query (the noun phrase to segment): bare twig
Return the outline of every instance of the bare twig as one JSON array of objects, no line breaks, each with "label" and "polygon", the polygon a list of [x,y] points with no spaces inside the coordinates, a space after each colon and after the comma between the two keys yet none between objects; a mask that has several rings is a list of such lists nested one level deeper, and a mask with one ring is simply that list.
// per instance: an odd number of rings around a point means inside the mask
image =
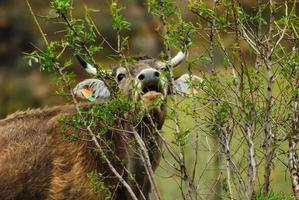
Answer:
[{"label": "bare twig", "polygon": [[[292,126],[291,131],[288,138],[289,142],[288,157],[288,166],[290,174],[291,181],[293,193],[296,197],[298,200],[299,198],[299,173],[298,162],[299,164],[298,148],[297,146],[299,142],[297,138],[299,137],[299,129],[298,131],[299,116],[298,108],[299,98],[297,92],[296,95],[293,97],[291,107],[292,105]],[[294,91],[298,91],[299,87],[299,78],[298,74],[299,72],[297,68],[295,79],[293,83],[293,89]],[[293,34],[294,40],[292,50],[293,57],[296,53],[296,38],[294,32]]]},{"label": "bare twig", "polygon": [[30,4],[28,0],[26,0],[26,3],[33,18],[35,22],[42,37],[44,41],[46,46],[47,46],[49,45],[47,40],[46,35],[43,31],[37,19],[35,14],[34,13]]},{"label": "bare twig", "polygon": [[274,154],[274,151],[272,147],[272,144],[274,136],[272,132],[271,124],[271,120],[272,98],[273,77],[272,64],[272,39],[274,20],[274,5],[273,0],[270,0],[270,18],[268,34],[267,51],[267,56],[265,61],[266,69],[266,78],[267,84],[265,102],[266,102],[265,115],[264,129],[265,135],[264,147],[266,154],[265,159],[264,184],[264,188],[263,193],[265,196],[268,195],[269,191],[270,183],[270,177],[272,169],[272,162]]}]

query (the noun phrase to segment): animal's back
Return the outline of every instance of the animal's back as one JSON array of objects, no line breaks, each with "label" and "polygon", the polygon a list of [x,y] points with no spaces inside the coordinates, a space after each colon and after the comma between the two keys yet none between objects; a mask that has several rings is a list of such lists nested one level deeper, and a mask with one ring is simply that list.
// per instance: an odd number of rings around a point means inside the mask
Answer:
[{"label": "animal's back", "polygon": [[99,199],[99,196],[94,194],[88,187],[87,173],[92,171],[98,169],[96,156],[87,149],[88,142],[73,142],[66,138],[63,132],[67,135],[76,132],[71,126],[61,131],[61,125],[57,121],[58,115],[75,114],[74,106],[58,106],[53,108],[42,110],[37,110],[14,114],[0,121],[0,199],[5,200],[28,199],[32,200],[37,199]]}]

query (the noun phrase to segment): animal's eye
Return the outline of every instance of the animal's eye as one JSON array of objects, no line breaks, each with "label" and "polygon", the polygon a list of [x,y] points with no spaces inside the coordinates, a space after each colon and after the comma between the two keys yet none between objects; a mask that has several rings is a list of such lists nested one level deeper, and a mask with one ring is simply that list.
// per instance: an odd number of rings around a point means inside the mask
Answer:
[{"label": "animal's eye", "polygon": [[117,79],[119,83],[124,77],[125,79],[125,74],[121,73],[117,75]]}]

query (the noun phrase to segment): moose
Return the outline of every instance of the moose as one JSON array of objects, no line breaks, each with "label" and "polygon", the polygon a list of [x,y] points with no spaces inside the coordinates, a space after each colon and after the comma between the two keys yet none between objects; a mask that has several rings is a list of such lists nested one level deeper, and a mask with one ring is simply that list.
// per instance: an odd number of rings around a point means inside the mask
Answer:
[{"label": "moose", "polygon": [[[29,200],[52,199],[58,200],[71,199],[99,200],[108,198],[123,200],[133,198],[97,152],[94,142],[90,140],[80,140],[72,141],[67,137],[74,133],[86,135],[86,130],[63,124],[57,120],[62,116],[75,116],[77,112],[75,105],[61,105],[53,107],[19,112],[10,115],[0,121],[0,200]],[[151,185],[143,163],[137,150],[128,140],[133,137],[131,132],[135,129],[145,143],[148,150],[152,170],[155,171],[158,166],[161,155],[162,140],[156,131],[161,129],[165,120],[167,109],[167,95],[176,92],[181,94],[188,93],[189,88],[186,82],[187,77],[192,78],[186,74],[172,83],[176,91],[170,91],[168,82],[161,79],[161,70],[170,69],[179,65],[186,56],[186,52],[180,51],[176,56],[167,62],[151,58],[146,58],[130,64],[126,68],[121,66],[114,69],[112,74],[122,94],[133,101],[146,101],[148,106],[152,98],[160,97],[164,101],[155,107],[152,104],[147,116],[142,117],[142,123],[135,127],[123,119],[114,125],[115,129],[109,131],[102,137],[109,138],[114,144],[110,147],[117,159],[113,158],[111,151],[106,154],[117,171],[130,186],[138,199],[148,199],[151,191]],[[80,82],[73,90],[77,97],[86,98],[98,101],[108,101],[113,98],[112,93],[105,84],[103,80],[92,78]],[[103,175],[102,180],[105,190],[96,191],[92,188],[88,174],[92,172]],[[78,56],[79,61],[88,73],[97,74],[97,69]],[[96,102],[82,103],[83,109],[89,110]],[[132,89],[135,84],[140,86],[140,90]],[[104,127],[99,126],[97,131]],[[99,140],[99,145],[103,145]]]}]

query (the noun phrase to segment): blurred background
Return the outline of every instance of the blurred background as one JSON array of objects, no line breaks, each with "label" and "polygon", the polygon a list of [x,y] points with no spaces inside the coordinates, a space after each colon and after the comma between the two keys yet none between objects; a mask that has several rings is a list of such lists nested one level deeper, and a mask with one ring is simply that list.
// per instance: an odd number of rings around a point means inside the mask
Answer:
[{"label": "blurred background", "polygon": [[[0,0],[0,119],[13,112],[26,109],[53,105],[54,104],[62,103],[64,99],[55,94],[56,87],[53,80],[53,76],[44,72],[40,73],[38,65],[29,66],[26,59],[24,59],[24,52],[31,52],[33,48],[32,44],[43,49],[43,42],[27,6],[24,0]],[[128,33],[130,37],[130,55],[139,56],[147,55],[157,57],[163,48],[161,39],[154,29],[161,25],[158,19],[154,18],[147,13],[146,1],[142,0],[122,0],[121,3],[126,7],[125,14],[126,18],[132,23],[132,30]],[[79,16],[84,15],[84,5],[91,8],[101,11],[93,14],[93,18],[105,38],[112,44],[116,45],[116,36],[111,26],[111,17],[109,11],[109,1],[79,0],[74,0],[75,6],[74,15]],[[41,25],[50,40],[61,37],[58,32],[61,27],[57,24],[49,23],[39,17]],[[40,16],[44,16],[49,13],[50,1],[32,0],[30,2],[34,11]],[[116,64],[116,61],[111,59],[112,52],[110,48],[104,45],[104,49],[96,56],[96,61],[103,63],[108,66]],[[182,12],[187,21],[195,21],[196,17],[187,11],[187,0],[176,1],[178,7]],[[197,55],[202,54],[205,50],[205,41],[195,40],[191,55]],[[78,65],[75,60],[72,69],[77,75],[79,81],[87,75]],[[255,1],[244,1],[240,2],[249,9],[253,9]],[[225,42],[228,46],[232,40],[228,38]],[[218,60],[220,65],[220,59],[216,59],[216,65]],[[214,1],[206,1],[211,4]],[[99,45],[102,41],[99,38]],[[218,57],[216,52],[216,58]]]},{"label": "blurred background", "polygon": [[[39,71],[39,66],[35,64],[31,67],[29,67],[26,59],[24,59],[24,52],[31,52],[34,45],[42,49],[44,48],[43,42],[27,6],[24,0],[0,0],[0,119],[15,111],[61,103],[65,101],[55,93],[56,85],[55,87],[52,75]],[[125,14],[129,21],[133,22],[132,30],[129,34],[131,38],[130,45],[130,52],[135,55],[140,56],[144,55],[157,56],[162,48],[162,44],[158,35],[155,31],[155,27],[159,26],[159,22],[147,14],[147,8],[144,1],[130,0],[121,2],[127,7]],[[84,12],[84,4],[88,7],[101,10],[97,13],[93,17],[102,34],[111,44],[116,46],[116,36],[113,31],[111,24],[111,17],[109,13],[109,1],[102,1],[87,0],[83,1],[75,1],[75,6],[74,15],[80,17]],[[35,13],[43,17],[49,13],[50,1],[31,0],[30,3]],[[39,18],[42,27],[50,39],[56,39],[61,36],[56,32],[60,30],[59,24],[48,23]],[[105,48],[97,55],[96,60],[101,63],[109,64],[115,64],[117,63],[108,57],[112,53],[110,48]],[[85,73],[75,61],[72,68],[80,79],[84,78]],[[99,39],[99,45],[102,40]]]}]

